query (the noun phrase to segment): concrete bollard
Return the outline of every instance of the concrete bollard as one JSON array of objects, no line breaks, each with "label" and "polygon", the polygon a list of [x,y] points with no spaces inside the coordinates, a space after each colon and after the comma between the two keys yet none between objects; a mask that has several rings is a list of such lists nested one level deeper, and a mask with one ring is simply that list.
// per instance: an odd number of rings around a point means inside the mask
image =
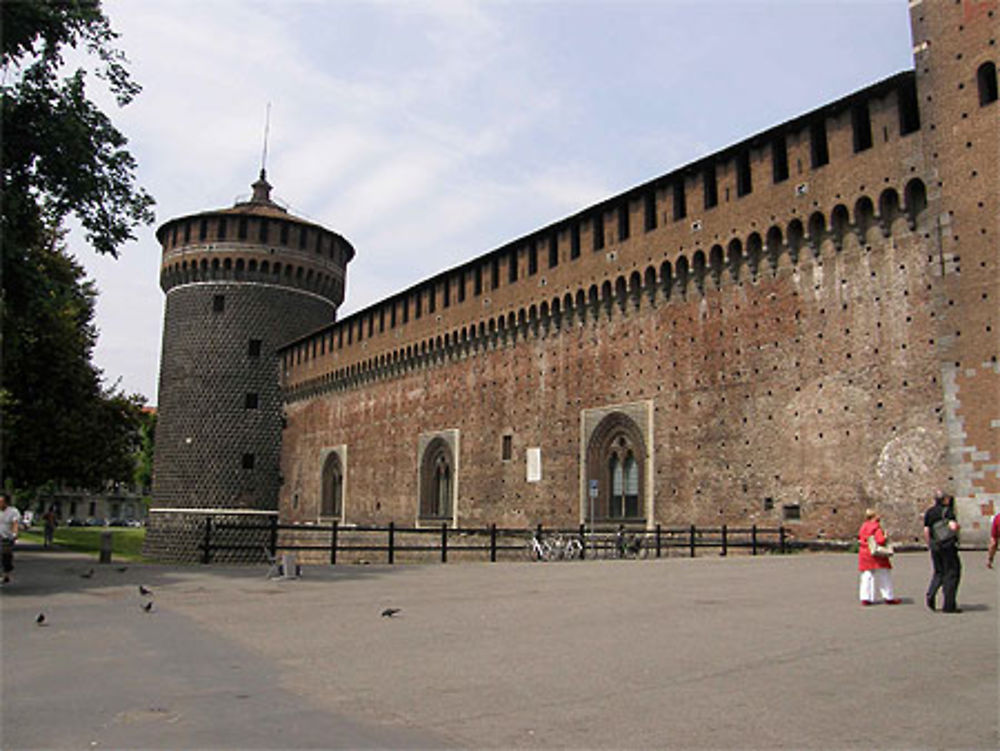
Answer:
[{"label": "concrete bollard", "polygon": [[102,531],[100,540],[99,563],[106,564],[111,563],[112,557],[112,531]]},{"label": "concrete bollard", "polygon": [[284,553],[282,556],[282,572],[283,578],[297,578],[300,574],[300,568],[297,562],[297,557],[295,553]]}]

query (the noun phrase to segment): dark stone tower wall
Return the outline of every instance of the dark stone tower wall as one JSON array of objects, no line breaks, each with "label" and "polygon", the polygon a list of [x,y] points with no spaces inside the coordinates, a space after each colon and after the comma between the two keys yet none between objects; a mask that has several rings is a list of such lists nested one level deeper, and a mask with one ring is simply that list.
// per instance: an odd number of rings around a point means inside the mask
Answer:
[{"label": "dark stone tower wall", "polygon": [[[275,350],[283,341],[315,329],[317,322],[332,321],[334,307],[329,301],[298,291],[258,284],[210,283],[175,287],[167,295],[160,378],[159,419],[155,467],[157,505],[187,508],[222,508],[275,509],[278,488],[282,409]],[[253,467],[243,467],[244,457],[253,457]],[[256,355],[251,352],[252,341],[260,342]],[[217,299],[222,299],[222,310],[214,310]]]}]

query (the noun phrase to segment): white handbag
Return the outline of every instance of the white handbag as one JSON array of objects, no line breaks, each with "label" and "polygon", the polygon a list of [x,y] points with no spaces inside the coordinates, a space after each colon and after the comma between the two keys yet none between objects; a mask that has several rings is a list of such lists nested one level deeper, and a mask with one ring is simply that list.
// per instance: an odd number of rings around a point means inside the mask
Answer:
[{"label": "white handbag", "polygon": [[872,556],[888,558],[895,554],[894,548],[892,544],[879,545],[876,540],[874,535],[870,535],[867,540],[869,552]]}]

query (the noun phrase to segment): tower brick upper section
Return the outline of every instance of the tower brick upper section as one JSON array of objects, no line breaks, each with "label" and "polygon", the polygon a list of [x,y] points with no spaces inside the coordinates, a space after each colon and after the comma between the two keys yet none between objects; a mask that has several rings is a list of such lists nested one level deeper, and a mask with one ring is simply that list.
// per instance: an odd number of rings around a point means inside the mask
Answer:
[{"label": "tower brick upper section", "polygon": [[315,294],[339,306],[344,297],[346,267],[356,254],[352,245],[340,235],[311,222],[293,216],[270,199],[270,187],[262,172],[250,201],[237,203],[232,208],[209,211],[170,220],[157,229],[157,237],[162,247],[160,283],[165,293],[178,285],[203,282],[254,282],[275,284]]}]

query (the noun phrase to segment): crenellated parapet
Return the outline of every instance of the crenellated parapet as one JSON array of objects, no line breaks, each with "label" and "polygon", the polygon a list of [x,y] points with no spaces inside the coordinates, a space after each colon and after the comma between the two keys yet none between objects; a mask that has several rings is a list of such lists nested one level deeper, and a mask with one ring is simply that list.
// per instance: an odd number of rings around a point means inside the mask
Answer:
[{"label": "crenellated parapet", "polygon": [[784,255],[793,266],[804,252],[816,255],[825,241],[839,249],[849,232],[864,238],[871,231],[887,237],[898,220],[912,227],[927,205],[926,169],[922,156],[914,73],[906,71],[639,186],[420,283],[282,348],[283,387],[295,394],[300,384],[335,381],[432,351],[447,342],[461,342],[522,326],[545,311],[554,316],[658,287],[666,300],[731,279],[766,273]]},{"label": "crenellated parapet", "polygon": [[[589,323],[599,325],[646,307],[685,303],[730,285],[757,286],[784,273],[799,273],[805,264],[820,269],[825,260],[838,256],[848,243],[864,251],[925,230],[926,187],[920,178],[912,178],[899,190],[886,186],[879,195],[856,198],[852,210],[840,202],[826,212],[814,211],[806,218],[793,217],[783,224],[772,224],[763,234],[756,230],[709,249],[677,254],[630,273],[607,277],[559,296],[537,298],[534,302],[498,315],[485,316],[427,338],[373,353],[366,345],[363,311],[290,344],[280,351],[286,401],[298,401],[329,392],[362,387],[371,382],[402,376],[415,370],[426,369],[535,338],[556,335],[568,328]],[[322,371],[304,379],[295,378],[313,363],[322,364]]]}]

